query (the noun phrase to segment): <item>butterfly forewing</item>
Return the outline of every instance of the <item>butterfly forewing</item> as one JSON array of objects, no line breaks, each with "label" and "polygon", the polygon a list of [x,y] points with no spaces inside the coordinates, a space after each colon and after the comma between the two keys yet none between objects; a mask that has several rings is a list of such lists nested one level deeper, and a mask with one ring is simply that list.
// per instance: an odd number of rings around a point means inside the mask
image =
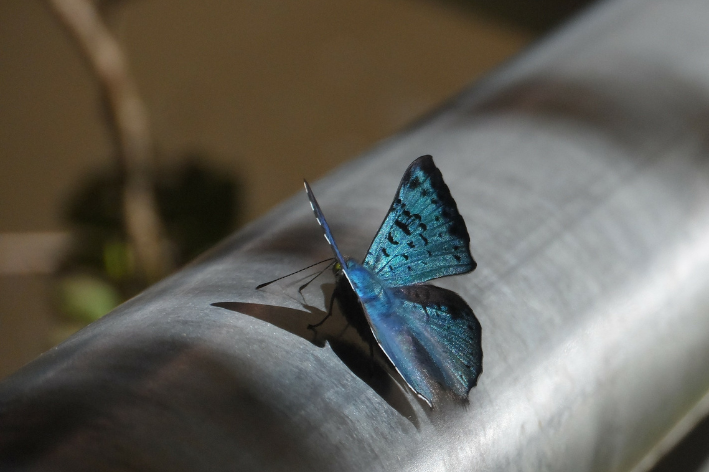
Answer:
[{"label": "butterfly forewing", "polygon": [[313,211],[317,221],[321,227],[324,236],[331,248],[338,262],[344,267],[345,262],[344,259],[338,248],[328,224],[310,186],[307,181],[304,181],[304,185],[306,193],[310,201],[311,208]]},{"label": "butterfly forewing", "polygon": [[395,198],[385,219],[371,245],[363,263],[391,286],[401,286],[424,282],[439,277],[470,272],[475,268],[476,264],[470,252],[468,231],[451,194],[431,156],[427,155],[415,160],[406,171],[401,181]]}]

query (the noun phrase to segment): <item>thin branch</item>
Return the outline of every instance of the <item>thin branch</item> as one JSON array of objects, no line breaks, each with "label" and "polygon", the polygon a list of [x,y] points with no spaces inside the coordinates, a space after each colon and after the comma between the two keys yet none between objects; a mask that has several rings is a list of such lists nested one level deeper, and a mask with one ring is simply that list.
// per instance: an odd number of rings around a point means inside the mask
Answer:
[{"label": "thin branch", "polygon": [[105,25],[94,3],[90,0],[47,0],[62,23],[72,35],[91,67],[106,97],[118,146],[118,154],[125,176],[123,208],[127,234],[134,249],[138,269],[150,284],[166,275],[172,265],[163,240],[164,233],[154,197],[152,181],[153,167],[153,149],[146,109],[138,93],[125,57],[118,43]]}]

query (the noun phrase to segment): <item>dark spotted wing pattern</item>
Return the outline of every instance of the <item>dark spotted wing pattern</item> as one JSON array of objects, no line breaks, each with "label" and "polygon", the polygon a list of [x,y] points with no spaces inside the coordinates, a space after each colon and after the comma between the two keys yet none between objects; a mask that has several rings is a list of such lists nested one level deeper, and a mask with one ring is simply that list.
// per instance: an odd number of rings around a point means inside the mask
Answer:
[{"label": "dark spotted wing pattern", "polygon": [[431,156],[427,155],[418,158],[409,166],[401,180],[396,196],[386,217],[372,243],[363,263],[391,286],[401,286],[424,282],[439,277],[470,272],[475,269],[476,264],[470,252],[467,228],[454,200]]}]

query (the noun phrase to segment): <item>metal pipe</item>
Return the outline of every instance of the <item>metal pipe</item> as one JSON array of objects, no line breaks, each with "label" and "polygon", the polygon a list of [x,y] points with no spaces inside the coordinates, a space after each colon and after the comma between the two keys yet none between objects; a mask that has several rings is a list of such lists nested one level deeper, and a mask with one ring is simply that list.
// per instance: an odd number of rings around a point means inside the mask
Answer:
[{"label": "metal pipe", "polygon": [[307,326],[323,316],[331,280],[298,293],[299,279],[255,291],[254,286],[330,255],[304,195],[298,195],[177,274],[151,288],[45,354],[0,384],[0,466],[31,470],[488,470],[613,471],[646,469],[691,415],[699,418],[709,386],[709,180],[706,133],[709,104],[708,3],[702,0],[621,0],[604,3],[456,99],[438,113],[312,186],[343,251],[361,259],[385,214],[402,173],[411,159],[432,153],[466,221],[478,269],[472,274],[442,279],[437,284],[461,294],[483,325],[484,370],[466,405],[443,401],[431,411],[384,368],[374,368],[356,354],[352,332],[339,337],[337,320],[316,340]]}]

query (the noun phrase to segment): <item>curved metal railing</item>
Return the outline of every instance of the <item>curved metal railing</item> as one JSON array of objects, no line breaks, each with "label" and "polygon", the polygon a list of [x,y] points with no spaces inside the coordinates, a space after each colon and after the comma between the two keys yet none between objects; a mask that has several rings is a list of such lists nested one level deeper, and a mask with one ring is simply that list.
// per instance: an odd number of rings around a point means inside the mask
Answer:
[{"label": "curved metal railing", "polygon": [[708,29],[709,3],[689,0],[624,0],[604,3],[449,104],[444,110],[313,185],[342,251],[362,258],[388,207],[402,173],[410,161],[422,154],[433,154],[467,223],[478,271],[435,282],[460,294],[475,311],[483,330],[484,371],[466,406],[444,401],[432,411],[383,368],[358,355],[355,337],[336,319],[316,337],[306,326],[322,317],[332,280],[312,284],[299,296],[297,279],[256,291],[254,286],[330,255],[304,195],[298,195],[177,274],[155,286],[37,359],[0,384],[0,465],[31,469],[270,470],[642,470],[702,412],[709,385],[709,153],[706,140],[709,81]]}]

